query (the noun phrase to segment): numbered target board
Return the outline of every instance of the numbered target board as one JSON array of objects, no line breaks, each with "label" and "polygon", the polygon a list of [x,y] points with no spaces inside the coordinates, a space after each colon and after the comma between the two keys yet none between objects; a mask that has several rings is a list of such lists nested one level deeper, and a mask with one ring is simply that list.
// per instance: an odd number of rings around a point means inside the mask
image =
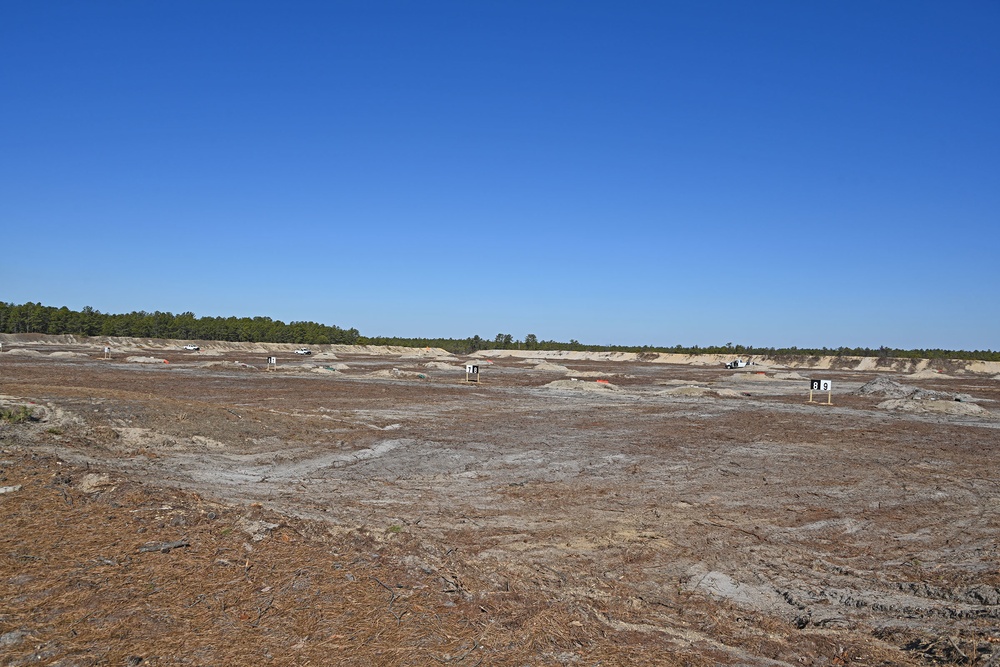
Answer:
[{"label": "numbered target board", "polygon": [[466,382],[479,382],[479,366],[474,364],[466,364]]},{"label": "numbered target board", "polygon": [[827,405],[832,405],[832,381],[828,380],[810,380],[809,396],[808,403],[816,403],[813,400],[813,392],[818,391],[823,392],[827,392]]}]

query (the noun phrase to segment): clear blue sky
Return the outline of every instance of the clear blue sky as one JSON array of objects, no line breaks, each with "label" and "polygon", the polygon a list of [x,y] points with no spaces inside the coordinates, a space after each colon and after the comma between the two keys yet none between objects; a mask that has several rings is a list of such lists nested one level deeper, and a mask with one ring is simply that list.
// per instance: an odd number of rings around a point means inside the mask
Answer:
[{"label": "clear blue sky", "polygon": [[139,310],[306,320],[359,329],[363,335],[458,337],[505,334],[598,344],[915,347],[1000,350],[1000,2],[990,1],[666,2],[477,2],[16,1],[0,1],[0,300],[116,312]]}]

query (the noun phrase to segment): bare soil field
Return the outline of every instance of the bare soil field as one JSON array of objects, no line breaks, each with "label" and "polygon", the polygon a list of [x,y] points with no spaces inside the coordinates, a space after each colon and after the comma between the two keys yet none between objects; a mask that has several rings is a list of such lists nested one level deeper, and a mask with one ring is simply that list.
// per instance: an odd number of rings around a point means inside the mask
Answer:
[{"label": "bare soil field", "polygon": [[[289,346],[219,344],[188,352],[172,341],[116,341],[107,360],[100,342],[6,337],[0,360],[0,632],[0,665],[644,665],[1000,665],[1000,380],[954,367],[911,374],[762,365],[741,369],[632,360],[478,355],[471,359],[433,350],[315,348],[312,357],[296,357]],[[808,378],[833,380],[832,396],[817,392],[808,404]],[[479,363],[481,383],[466,383],[465,363]]]}]

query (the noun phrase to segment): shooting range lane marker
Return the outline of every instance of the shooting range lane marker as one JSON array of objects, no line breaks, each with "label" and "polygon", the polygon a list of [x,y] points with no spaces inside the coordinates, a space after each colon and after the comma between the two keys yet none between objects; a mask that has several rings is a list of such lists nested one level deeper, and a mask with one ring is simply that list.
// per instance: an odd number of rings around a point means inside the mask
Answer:
[{"label": "shooting range lane marker", "polygon": [[813,391],[826,391],[828,394],[828,399],[825,405],[832,405],[832,380],[810,380],[809,397],[807,403],[815,403],[819,404],[818,402],[813,400]]}]

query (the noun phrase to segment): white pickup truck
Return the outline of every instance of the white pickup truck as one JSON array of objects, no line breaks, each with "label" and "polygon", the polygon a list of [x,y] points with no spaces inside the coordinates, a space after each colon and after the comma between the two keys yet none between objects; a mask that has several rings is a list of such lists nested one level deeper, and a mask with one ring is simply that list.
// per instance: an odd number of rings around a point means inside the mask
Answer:
[{"label": "white pickup truck", "polygon": [[749,362],[742,359],[737,359],[732,361],[725,364],[726,369],[732,369],[743,368],[749,365],[753,365],[754,362]]}]

